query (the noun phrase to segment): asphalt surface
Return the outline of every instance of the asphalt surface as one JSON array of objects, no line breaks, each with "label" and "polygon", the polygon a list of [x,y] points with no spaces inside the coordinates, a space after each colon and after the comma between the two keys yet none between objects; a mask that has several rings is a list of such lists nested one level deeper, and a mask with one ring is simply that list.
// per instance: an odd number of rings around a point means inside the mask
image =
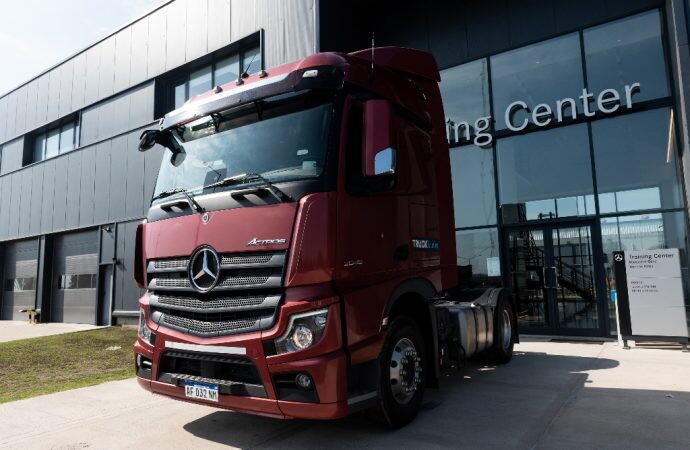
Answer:
[{"label": "asphalt surface", "polygon": [[73,449],[78,448],[275,448],[576,448],[690,448],[690,354],[675,350],[636,348],[624,351],[615,343],[559,343],[531,340],[518,345],[511,364],[495,367],[475,363],[455,375],[443,379],[441,389],[427,390],[423,410],[412,424],[398,431],[387,431],[361,414],[329,422],[284,421],[241,414],[162,398],[141,390],[134,379],[115,382],[0,405],[0,447]]}]

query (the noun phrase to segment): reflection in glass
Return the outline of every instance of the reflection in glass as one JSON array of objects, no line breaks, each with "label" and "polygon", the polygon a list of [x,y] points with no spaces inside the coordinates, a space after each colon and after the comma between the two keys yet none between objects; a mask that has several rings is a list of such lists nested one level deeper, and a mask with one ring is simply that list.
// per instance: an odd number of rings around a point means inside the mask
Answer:
[{"label": "reflection in glass", "polygon": [[60,145],[59,143],[60,150],[60,154],[74,149],[74,129],[73,124],[69,123],[71,124],[65,125],[61,128],[60,139]]},{"label": "reflection in glass", "polygon": [[579,227],[556,228],[552,230],[553,262],[551,266],[556,281],[551,281],[555,293],[557,304],[558,326],[564,328],[598,328],[599,324],[594,272],[594,258],[592,246],[592,238],[589,226]]},{"label": "reflection in glass", "polygon": [[513,223],[543,219],[589,215],[594,214],[593,188],[587,127],[584,123],[545,131],[504,138],[497,141],[497,154],[500,198],[503,223]]},{"label": "reflection in glass", "polygon": [[179,108],[184,104],[187,99],[186,89],[187,87],[187,82],[182,82],[174,87],[175,108]]},{"label": "reflection in glass", "polygon": [[471,276],[472,281],[481,285],[500,285],[501,281],[498,232],[496,228],[489,228],[485,229],[465,230],[456,231],[457,263],[461,271]]},{"label": "reflection in glass", "polygon": [[520,326],[533,326],[542,327],[547,325],[547,306],[545,284],[545,260],[544,237],[542,230],[521,230],[508,232],[507,250],[509,273],[510,293],[516,301],[518,312],[518,321]]},{"label": "reflection in glass", "polygon": [[611,334],[616,334],[615,309],[612,292],[615,288],[615,279],[612,262],[612,252],[617,251],[631,251],[678,248],[680,253],[681,269],[683,279],[686,307],[690,308],[688,297],[689,292],[685,224],[685,214],[681,212],[625,216],[601,219],[601,227],[603,246],[603,258],[605,267],[607,296],[609,300],[609,313],[611,328]]},{"label": "reflection in glass", "polygon": [[655,10],[589,29],[584,31],[584,47],[586,58],[587,78],[590,91],[597,93],[605,89],[615,89],[623,95],[625,85],[640,83],[640,90],[632,96],[634,101],[647,100],[669,96],[665,62],[661,34],[661,20],[659,12]]},{"label": "reflection in glass", "polygon": [[212,81],[211,66],[208,66],[191,73],[190,77],[189,86],[189,96],[190,98],[196,95],[209,91],[212,87]]},{"label": "reflection in glass", "polygon": [[45,158],[46,135],[44,134],[35,137],[34,143],[33,162],[44,160]]},{"label": "reflection in glass", "polygon": [[490,112],[487,63],[486,59],[482,59],[442,71],[440,87],[445,113],[448,139],[451,144],[469,141],[474,134],[472,130],[477,119],[490,116]]},{"label": "reflection in glass", "polygon": [[60,132],[59,127],[48,132],[46,144],[45,158],[50,158],[58,155],[59,149],[59,136]]},{"label": "reflection in glass", "polygon": [[677,175],[675,137],[673,127],[672,111],[668,107],[624,116],[592,122],[592,132],[600,207],[600,212],[605,213],[636,210],[682,207],[680,184]]},{"label": "reflection in glass", "polygon": [[[582,107],[577,99],[582,93],[584,86],[582,71],[579,35],[575,33],[518,49],[491,57],[491,73],[496,129],[506,129],[504,112],[511,103],[520,100],[525,102],[531,110],[538,104],[543,103],[553,106],[557,100],[567,97],[574,98],[579,112]],[[526,111],[518,111],[513,118],[516,124],[528,117]]]},{"label": "reflection in glass", "polygon": [[474,146],[466,146],[461,148],[450,150],[451,169],[453,182],[453,193],[455,224],[455,228],[491,225],[496,225],[496,206],[494,180],[493,154],[491,150],[487,150]]},{"label": "reflection in glass", "polygon": [[235,55],[218,62],[215,64],[214,81],[215,85],[219,86],[237,80],[239,76],[239,55]]},{"label": "reflection in glass", "polygon": [[256,73],[260,71],[262,67],[260,48],[258,46],[251,49],[246,50],[243,55],[243,71],[249,74]]}]

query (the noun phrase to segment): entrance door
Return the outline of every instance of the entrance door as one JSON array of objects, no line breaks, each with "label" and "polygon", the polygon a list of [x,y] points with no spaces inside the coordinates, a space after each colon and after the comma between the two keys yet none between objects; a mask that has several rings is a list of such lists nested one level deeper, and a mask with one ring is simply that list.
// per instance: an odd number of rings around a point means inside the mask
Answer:
[{"label": "entrance door", "polygon": [[506,247],[509,273],[508,286],[517,302],[520,332],[535,333],[596,335],[605,335],[604,322],[601,318],[601,289],[598,285],[598,279],[603,269],[597,245],[598,240],[593,238],[593,226],[589,222],[563,225],[542,225],[526,228],[511,229],[506,231]]}]

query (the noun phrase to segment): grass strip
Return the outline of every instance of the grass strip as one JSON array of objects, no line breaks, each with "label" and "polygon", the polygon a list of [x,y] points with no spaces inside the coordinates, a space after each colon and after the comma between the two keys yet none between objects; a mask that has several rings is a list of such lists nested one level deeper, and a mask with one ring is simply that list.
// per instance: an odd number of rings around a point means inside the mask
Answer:
[{"label": "grass strip", "polygon": [[12,401],[70,389],[98,384],[103,382],[128,378],[135,375],[132,345],[136,339],[137,329],[121,327],[109,327],[100,329],[0,343],[0,403]]}]

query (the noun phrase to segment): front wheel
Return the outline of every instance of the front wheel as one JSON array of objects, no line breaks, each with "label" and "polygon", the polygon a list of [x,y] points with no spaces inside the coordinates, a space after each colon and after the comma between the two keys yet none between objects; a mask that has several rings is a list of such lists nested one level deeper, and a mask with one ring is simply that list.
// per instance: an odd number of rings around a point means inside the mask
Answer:
[{"label": "front wheel", "polygon": [[513,317],[513,311],[511,303],[506,298],[502,298],[499,302],[495,310],[494,327],[494,337],[493,346],[491,350],[491,355],[494,362],[501,364],[508,363],[512,358],[515,339],[515,333]]},{"label": "front wheel", "polygon": [[378,408],[380,415],[388,426],[392,428],[399,428],[411,422],[416,416],[421,406],[426,378],[426,355],[422,334],[416,322],[407,316],[399,316],[393,320],[389,328],[379,359],[380,368],[379,385],[379,394],[380,398]]}]

